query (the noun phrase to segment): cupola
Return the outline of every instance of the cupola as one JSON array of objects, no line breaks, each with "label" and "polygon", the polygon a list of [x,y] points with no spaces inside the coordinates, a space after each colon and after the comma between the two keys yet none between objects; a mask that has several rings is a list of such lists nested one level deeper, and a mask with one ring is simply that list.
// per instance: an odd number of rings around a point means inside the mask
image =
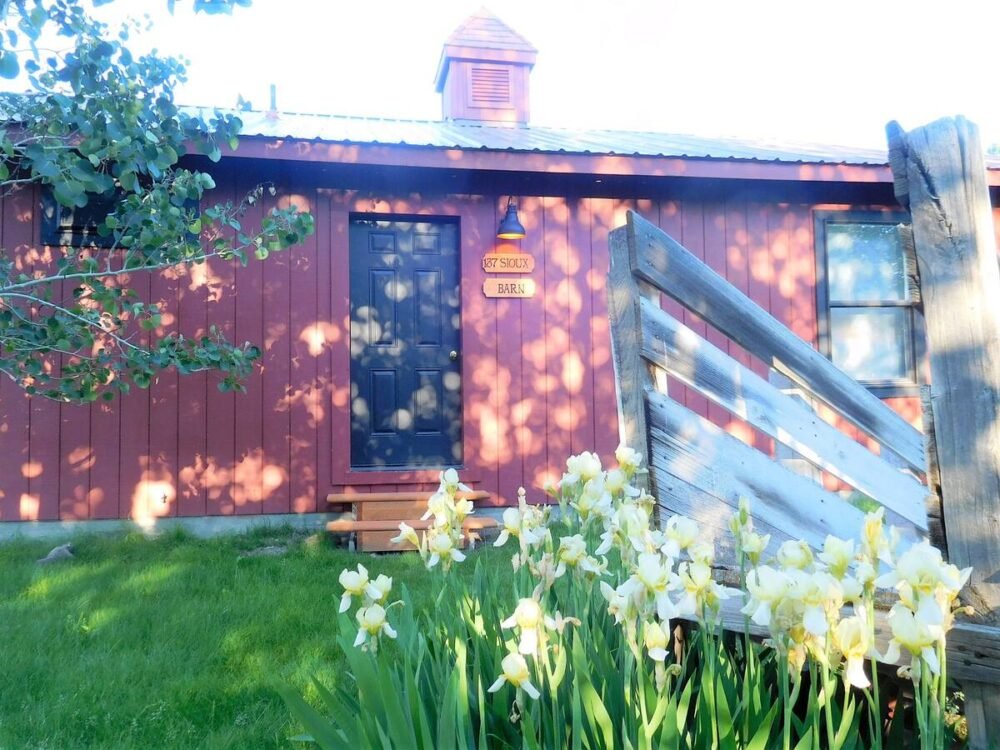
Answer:
[{"label": "cupola", "polygon": [[436,88],[442,95],[442,113],[445,120],[495,124],[526,125],[529,120],[529,76],[537,56],[537,49],[484,7],[463,22],[444,43],[436,78]]}]

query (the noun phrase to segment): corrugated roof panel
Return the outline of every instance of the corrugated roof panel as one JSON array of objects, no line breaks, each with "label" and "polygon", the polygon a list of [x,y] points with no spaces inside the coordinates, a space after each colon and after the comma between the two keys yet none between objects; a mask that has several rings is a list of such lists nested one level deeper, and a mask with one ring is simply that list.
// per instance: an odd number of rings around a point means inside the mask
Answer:
[{"label": "corrugated roof panel", "polygon": [[[443,121],[400,120],[329,115],[314,115],[249,111],[235,113],[243,120],[243,135],[333,142],[529,152],[605,155],[623,155],[747,160],[800,163],[882,165],[887,163],[886,152],[881,149],[867,149],[808,143],[787,143],[762,140],[726,138],[708,138],[677,134],[605,130],[580,130],[527,126],[518,127],[465,124]],[[208,116],[211,110],[191,110]]]}]

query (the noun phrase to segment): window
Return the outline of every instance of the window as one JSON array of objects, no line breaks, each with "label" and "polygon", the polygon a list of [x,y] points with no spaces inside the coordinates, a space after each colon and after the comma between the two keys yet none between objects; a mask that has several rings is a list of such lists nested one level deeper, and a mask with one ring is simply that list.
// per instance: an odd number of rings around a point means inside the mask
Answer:
[{"label": "window", "polygon": [[50,188],[46,185],[41,192],[41,242],[45,245],[75,247],[93,247],[110,248],[114,242],[112,237],[101,237],[98,233],[97,229],[114,209],[121,196],[117,193],[109,193],[105,195],[90,195],[87,205],[83,208],[62,206],[55,199]]},{"label": "window", "polygon": [[899,214],[859,212],[818,212],[816,221],[820,346],[836,365],[881,396],[900,395],[912,392],[917,383],[918,341],[922,339],[915,307],[916,294],[913,288],[900,226],[905,217]]}]

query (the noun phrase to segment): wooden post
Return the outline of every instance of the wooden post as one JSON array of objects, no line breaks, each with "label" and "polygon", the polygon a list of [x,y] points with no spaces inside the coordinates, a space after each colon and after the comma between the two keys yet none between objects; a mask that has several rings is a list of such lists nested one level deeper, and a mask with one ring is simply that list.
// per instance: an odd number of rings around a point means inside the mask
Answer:
[{"label": "wooden post", "polygon": [[650,460],[645,408],[645,394],[647,390],[659,388],[666,393],[665,373],[657,379],[640,357],[641,335],[639,304],[640,297],[658,298],[658,293],[648,284],[637,282],[633,274],[626,226],[612,230],[609,239],[611,264],[607,283],[612,353],[617,393],[620,442],[637,451],[643,456],[644,464],[636,475],[636,486],[646,491],[650,490],[648,469]]},{"label": "wooden post", "polygon": [[[962,118],[940,120],[906,133],[894,122],[887,126],[890,160],[897,197],[910,211],[926,323],[932,383],[930,397],[936,440],[945,532],[950,561],[962,568],[972,565],[974,572],[962,599],[973,606],[980,621],[992,625],[1000,624],[1000,278],[982,148],[976,126]],[[1000,692],[981,683],[963,684],[972,748],[985,748],[1000,735]]]}]

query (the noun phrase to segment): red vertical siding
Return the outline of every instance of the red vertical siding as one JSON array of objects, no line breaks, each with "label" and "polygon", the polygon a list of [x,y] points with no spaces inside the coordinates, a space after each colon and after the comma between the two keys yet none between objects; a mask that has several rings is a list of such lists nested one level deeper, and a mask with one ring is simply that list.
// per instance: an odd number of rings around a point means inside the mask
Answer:
[{"label": "red vertical siding", "polygon": [[593,450],[595,445],[594,404],[594,383],[591,368],[589,345],[593,304],[591,289],[593,279],[600,273],[600,269],[594,268],[591,247],[591,213],[589,200],[575,199],[569,203],[568,253],[567,303],[570,320],[569,325],[568,348],[563,368],[564,383],[570,394],[572,414],[571,452],[576,454],[586,450]]},{"label": "red vertical siding", "polygon": [[[500,501],[513,502],[518,485],[525,485],[535,499],[544,480],[559,478],[568,454],[594,449],[609,460],[619,440],[604,283],[608,267],[608,233],[631,207],[653,221],[810,343],[816,344],[815,271],[811,206],[729,199],[617,199],[605,197],[521,196],[520,216],[529,233],[519,248],[536,259],[534,298],[489,300],[483,294],[482,254],[512,248],[493,236],[506,195],[397,195],[326,188],[291,173],[279,175],[276,202],[314,212],[317,232],[300,247],[242,269],[219,261],[154,278],[137,274],[134,282],[142,294],[164,302],[163,330],[196,337],[215,324],[231,341],[258,343],[264,353],[246,394],[220,394],[217,374],[186,376],[163,372],[149,390],[134,389],[126,398],[79,407],[28,399],[9,381],[0,382],[0,519],[133,517],[147,521],[163,515],[306,512],[324,509],[327,493],[434,488],[430,473],[367,475],[349,472],[350,345],[347,225],[352,210],[458,217],[461,241],[465,475]],[[5,247],[34,246],[38,237],[30,196],[15,194],[3,199],[2,241]],[[253,181],[222,171],[209,201],[239,200]],[[685,388],[674,393],[690,407],[727,427],[730,415]],[[712,330],[707,337],[766,377],[767,369]],[[669,300],[666,307],[703,335],[707,326]],[[910,420],[920,418],[913,398],[890,402]],[[252,225],[273,202],[267,199],[244,218]],[[49,261],[41,249],[28,259],[40,267]],[[766,451],[771,443],[757,435],[754,443]]]},{"label": "red vertical siding", "polygon": [[522,401],[523,421],[521,436],[523,471],[523,483],[526,488],[539,488],[545,480],[548,462],[546,434],[547,402],[549,389],[545,370],[549,361],[545,321],[544,282],[547,259],[545,250],[542,200],[536,197],[524,197],[520,203],[520,215],[527,232],[526,238],[521,241],[521,249],[535,258],[535,269],[532,275],[538,290],[534,297],[522,300],[521,335],[522,383],[524,396]]},{"label": "red vertical siding", "polygon": [[[154,379],[149,391],[149,452],[148,479],[171,489],[159,490],[161,496],[167,494],[166,507],[157,508],[157,516],[177,516],[178,430],[179,424],[178,373],[171,369],[159,373]],[[161,325],[156,333],[161,336],[176,334],[178,330],[178,297],[179,269],[171,269],[151,277],[151,301],[159,306],[161,313]]]},{"label": "red vertical siding", "polygon": [[608,236],[610,230],[621,223],[616,217],[614,201],[610,199],[591,199],[591,263],[592,271],[590,275],[591,315],[591,359],[594,399],[595,434],[594,449],[604,458],[614,452],[618,442],[618,429],[616,397],[610,347],[610,337],[608,323],[606,288],[606,276],[610,263]]},{"label": "red vertical siding", "polygon": [[[345,335],[329,318],[320,316],[318,303],[321,278],[316,249],[321,238],[329,240],[327,206],[320,207],[315,191],[294,182],[280,205],[295,205],[299,210],[312,212],[316,218],[317,231],[299,247],[289,252],[289,377],[286,397],[289,411],[288,458],[290,506],[293,512],[313,512],[317,507],[318,470],[321,465],[317,448],[319,435],[329,434],[319,429],[329,411],[329,400],[322,400],[323,389],[317,382],[318,362],[327,350],[327,345]],[[329,299],[327,279],[323,295]]]},{"label": "red vertical siding", "polygon": [[[290,277],[290,252],[285,251],[268,258],[267,265],[259,264],[262,272],[261,290],[262,336],[258,340],[262,349],[261,379],[262,391],[261,409],[263,426],[261,464],[261,512],[276,513],[288,512],[290,505],[289,467],[290,407],[289,395],[290,376],[290,344],[293,333],[290,328],[291,312]],[[263,208],[266,213],[277,205],[278,199],[266,195]],[[287,204],[286,188],[282,187],[281,201]]]},{"label": "red vertical siding", "polygon": [[[256,367],[253,377],[247,379],[245,393],[238,397],[235,422],[235,442],[236,458],[233,489],[236,514],[259,514],[262,509],[264,456],[262,452],[263,434],[262,396],[263,386],[260,367]],[[263,336],[262,281],[263,265],[252,260],[245,266],[237,266],[235,274],[236,314],[234,343],[253,342],[260,346]],[[249,226],[258,226],[262,215],[261,203],[257,202],[247,210],[244,222]],[[254,187],[255,182],[245,178],[236,184],[237,195],[242,195]]]},{"label": "red vertical siding", "polygon": [[[747,293],[751,300],[765,310],[769,309],[769,291],[773,278],[772,264],[768,234],[766,206],[749,202],[746,206],[746,221],[747,241],[745,250],[747,259],[748,285]],[[756,431],[754,444],[757,449],[769,453],[773,448],[773,440]],[[750,357],[751,369],[766,381],[769,376],[767,365],[755,357]]]},{"label": "red vertical siding", "polygon": [[571,452],[571,439],[572,419],[570,395],[565,383],[564,372],[569,346],[569,329],[568,288],[570,284],[568,235],[569,219],[566,202],[563,198],[543,197],[545,272],[542,293],[545,315],[544,328],[546,339],[546,373],[547,409],[548,479],[557,479],[565,459]]},{"label": "red vertical siding", "polygon": [[[0,500],[0,520],[27,520],[39,517],[35,500],[29,496],[31,402],[20,388],[6,376],[0,382],[0,480],[3,484]],[[28,273],[31,268],[25,263],[24,252],[34,242],[31,192],[21,189],[2,198],[3,223],[2,228],[3,246],[15,256],[19,272]]]},{"label": "red vertical siding", "polygon": [[498,363],[496,359],[497,333],[492,302],[483,296],[482,287],[486,276],[480,261],[484,250],[495,243],[494,209],[492,200],[473,198],[461,216],[462,255],[461,259],[463,308],[462,313],[463,337],[463,403],[466,415],[464,436],[466,463],[475,476],[481,477],[481,487],[495,496],[498,491],[500,447],[499,409],[508,406],[499,402],[497,391]]},{"label": "red vertical siding", "polygon": [[[681,204],[677,201],[663,201],[658,206],[656,221],[661,229],[677,241],[681,241],[682,233],[682,217]],[[660,299],[660,306],[678,321],[684,321],[684,309],[682,305],[664,293]],[[682,404],[686,404],[689,397],[688,388],[671,379],[668,382],[668,392],[670,396]]]},{"label": "red vertical siding", "polygon": [[[205,400],[206,414],[206,457],[202,480],[206,495],[207,514],[212,515],[224,515],[234,513],[233,483],[235,448],[236,393],[222,393],[218,388],[219,376],[211,373],[207,379]],[[210,278],[206,322],[210,330],[213,326],[231,340],[235,338],[236,297],[233,293],[235,281],[235,269],[231,263],[214,260],[207,264],[206,272]],[[221,203],[236,200],[237,196],[234,176],[225,173],[217,179],[218,188],[208,196],[208,203]],[[240,408],[247,408],[246,403],[241,400]]]},{"label": "red vertical siding", "polygon": [[[497,418],[498,431],[497,470],[498,498],[504,502],[516,501],[518,488],[523,482],[522,429],[524,414],[522,404],[522,375],[523,359],[521,355],[522,337],[522,299],[499,299],[495,301],[497,375],[496,388]],[[494,240],[493,247],[498,252],[519,251],[516,243]],[[499,223],[499,211],[506,207],[493,200],[494,213],[491,228]]]},{"label": "red vertical siding", "polygon": [[[207,514],[207,491],[205,479],[208,452],[207,439],[207,391],[210,386],[207,373],[195,373],[179,378],[177,386],[178,401],[177,468],[177,513],[181,516],[197,516]],[[189,339],[196,340],[207,332],[207,314],[210,293],[210,268],[206,263],[183,269],[178,278],[177,324],[179,333]]]}]

